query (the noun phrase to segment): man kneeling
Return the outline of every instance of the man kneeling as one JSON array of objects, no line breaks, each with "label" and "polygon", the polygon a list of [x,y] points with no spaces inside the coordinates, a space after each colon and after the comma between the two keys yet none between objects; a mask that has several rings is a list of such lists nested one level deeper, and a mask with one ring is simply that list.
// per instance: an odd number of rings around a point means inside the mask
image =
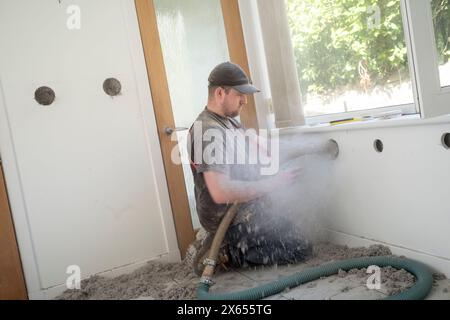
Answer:
[{"label": "man kneeling", "polygon": [[[300,172],[296,169],[284,170],[268,177],[261,174],[261,164],[250,162],[252,142],[258,146],[258,139],[243,139],[244,143],[235,143],[236,137],[246,136],[244,127],[235,119],[247,103],[247,96],[259,91],[252,85],[244,71],[238,65],[228,62],[218,65],[209,76],[209,92],[207,105],[191,128],[188,149],[190,153],[191,167],[194,179],[197,211],[201,225],[211,234],[215,233],[222,219],[233,203],[239,203],[239,209],[225,236],[226,253],[232,266],[287,264],[303,261],[312,254],[312,247],[310,243],[288,219],[272,214],[272,205],[268,196],[273,192],[288,187],[298,180]],[[245,159],[244,163],[236,159]],[[271,157],[280,156],[272,153]]]}]

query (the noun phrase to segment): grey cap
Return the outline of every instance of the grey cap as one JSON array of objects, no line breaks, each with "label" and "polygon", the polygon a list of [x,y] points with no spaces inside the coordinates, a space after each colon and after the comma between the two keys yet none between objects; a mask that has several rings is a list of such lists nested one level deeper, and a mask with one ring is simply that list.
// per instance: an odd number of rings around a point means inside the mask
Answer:
[{"label": "grey cap", "polygon": [[210,87],[219,86],[224,86],[231,87],[243,94],[251,94],[256,93],[261,91],[254,87],[243,69],[239,65],[229,62],[225,62],[216,66],[212,71],[208,79]]}]

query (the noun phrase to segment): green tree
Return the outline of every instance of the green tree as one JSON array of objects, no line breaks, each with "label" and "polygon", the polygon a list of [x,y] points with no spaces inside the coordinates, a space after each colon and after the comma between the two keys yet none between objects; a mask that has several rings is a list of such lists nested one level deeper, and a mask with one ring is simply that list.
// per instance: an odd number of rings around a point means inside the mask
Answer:
[{"label": "green tree", "polygon": [[450,36],[450,8],[448,0],[433,0],[432,3],[434,26],[435,24],[435,33],[440,62],[440,63],[444,64],[448,62],[450,58],[449,38]]},{"label": "green tree", "polygon": [[286,0],[288,16],[302,93],[312,92],[321,94],[341,88],[360,86],[363,70],[370,76],[371,86],[380,83],[387,83],[394,77],[408,72],[407,55],[400,11],[400,0]]}]

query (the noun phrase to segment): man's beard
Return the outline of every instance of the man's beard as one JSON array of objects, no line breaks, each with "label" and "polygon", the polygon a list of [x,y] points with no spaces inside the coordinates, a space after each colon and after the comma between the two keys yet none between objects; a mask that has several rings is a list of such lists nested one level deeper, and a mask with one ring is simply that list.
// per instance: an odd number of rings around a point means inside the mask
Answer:
[{"label": "man's beard", "polygon": [[240,106],[238,110],[233,112],[229,113],[227,116],[231,118],[234,118],[240,115],[241,111],[243,107],[244,106]]},{"label": "man's beard", "polygon": [[239,116],[240,112],[238,111],[236,112],[234,112],[229,115],[230,118],[234,118],[238,116]]}]

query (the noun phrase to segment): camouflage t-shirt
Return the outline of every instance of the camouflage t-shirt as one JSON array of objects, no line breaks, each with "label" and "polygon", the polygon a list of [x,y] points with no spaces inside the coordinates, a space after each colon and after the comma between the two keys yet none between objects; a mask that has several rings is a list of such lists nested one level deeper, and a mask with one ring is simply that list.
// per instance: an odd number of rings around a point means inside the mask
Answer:
[{"label": "camouflage t-shirt", "polygon": [[[261,178],[258,164],[253,164],[248,161],[248,148],[234,144],[227,137],[227,132],[235,135],[240,133],[244,134],[245,128],[235,119],[223,117],[206,109],[199,116],[189,131],[190,135],[188,149],[190,151],[191,167],[194,179],[195,187],[196,206],[197,212],[201,225],[209,232],[215,232],[217,229],[223,217],[232,204],[216,204],[213,200],[206,185],[204,177],[204,173],[210,171],[214,171],[226,174],[233,180],[249,181],[256,180]],[[258,205],[256,201],[252,201],[241,205],[233,222],[235,224],[242,222],[248,219],[249,212],[248,208],[253,208]],[[239,152],[244,153],[244,163],[237,161],[237,155]]]}]

